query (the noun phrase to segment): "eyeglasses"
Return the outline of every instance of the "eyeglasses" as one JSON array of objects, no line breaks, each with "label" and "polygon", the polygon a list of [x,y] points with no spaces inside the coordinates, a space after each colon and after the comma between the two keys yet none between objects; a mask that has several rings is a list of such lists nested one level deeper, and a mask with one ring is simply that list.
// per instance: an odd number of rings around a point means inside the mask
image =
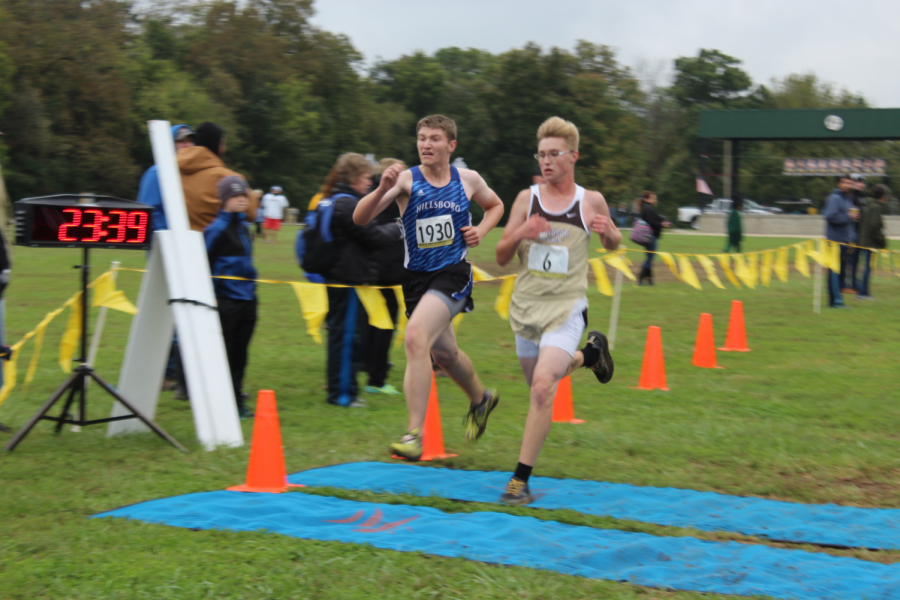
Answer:
[{"label": "eyeglasses", "polygon": [[540,152],[533,155],[535,159],[540,161],[544,159],[549,156],[551,159],[555,159],[560,156],[571,153],[573,151],[562,151],[552,150],[547,153]]}]

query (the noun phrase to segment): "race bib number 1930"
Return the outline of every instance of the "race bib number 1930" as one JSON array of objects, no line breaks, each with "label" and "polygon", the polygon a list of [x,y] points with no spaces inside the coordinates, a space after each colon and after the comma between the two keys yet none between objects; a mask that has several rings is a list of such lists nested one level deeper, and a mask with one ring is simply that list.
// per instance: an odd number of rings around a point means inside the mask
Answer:
[{"label": "race bib number 1930", "polygon": [[451,215],[444,215],[436,217],[416,220],[416,232],[417,244],[419,248],[431,248],[449,245],[453,242],[455,234],[455,229],[453,224]]},{"label": "race bib number 1930", "polygon": [[532,243],[530,247],[528,259],[528,269],[530,273],[538,277],[553,278],[566,278],[568,271],[568,260],[569,256],[568,247],[536,243]]}]

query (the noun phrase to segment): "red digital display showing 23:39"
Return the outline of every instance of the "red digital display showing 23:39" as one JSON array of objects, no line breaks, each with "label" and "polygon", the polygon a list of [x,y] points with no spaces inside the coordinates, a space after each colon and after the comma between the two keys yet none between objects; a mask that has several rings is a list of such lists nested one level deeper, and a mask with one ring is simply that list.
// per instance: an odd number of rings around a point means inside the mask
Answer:
[{"label": "red digital display showing 23:39", "polygon": [[67,207],[40,207],[35,213],[33,221],[32,241],[88,244],[93,243],[102,244],[147,244],[150,214],[144,210],[128,210],[100,207],[83,208]]}]

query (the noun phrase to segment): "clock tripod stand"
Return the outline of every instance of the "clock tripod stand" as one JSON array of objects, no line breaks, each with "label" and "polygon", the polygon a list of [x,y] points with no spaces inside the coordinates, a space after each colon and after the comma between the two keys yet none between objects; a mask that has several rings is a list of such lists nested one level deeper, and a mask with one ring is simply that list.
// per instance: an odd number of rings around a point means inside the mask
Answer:
[{"label": "clock tripod stand", "polygon": [[[140,420],[156,434],[175,447],[183,452],[188,452],[185,448],[134,406],[100,376],[87,361],[88,287],[90,265],[89,260],[89,247],[83,247],[83,264],[73,267],[81,270],[81,316],[80,357],[76,360],[79,364],[42,406],[5,446],[5,450],[12,451],[41,419],[56,422],[55,433],[59,434],[64,424],[84,426],[136,418]],[[133,414],[91,420],[87,419],[87,402],[88,382],[92,378],[97,384]],[[48,416],[47,412],[69,392],[59,417]],[[76,417],[70,416],[70,408],[77,402]]]}]

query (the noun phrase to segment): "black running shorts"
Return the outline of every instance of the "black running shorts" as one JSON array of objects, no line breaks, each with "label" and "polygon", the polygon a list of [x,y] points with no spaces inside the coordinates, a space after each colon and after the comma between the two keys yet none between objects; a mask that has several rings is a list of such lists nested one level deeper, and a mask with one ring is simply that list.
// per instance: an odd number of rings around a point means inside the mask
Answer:
[{"label": "black running shorts", "polygon": [[402,285],[407,317],[411,316],[422,296],[430,290],[439,291],[456,300],[466,298],[466,304],[463,312],[473,311],[474,305],[471,295],[473,282],[471,265],[467,261],[463,261],[435,271],[412,271],[405,268]]}]

